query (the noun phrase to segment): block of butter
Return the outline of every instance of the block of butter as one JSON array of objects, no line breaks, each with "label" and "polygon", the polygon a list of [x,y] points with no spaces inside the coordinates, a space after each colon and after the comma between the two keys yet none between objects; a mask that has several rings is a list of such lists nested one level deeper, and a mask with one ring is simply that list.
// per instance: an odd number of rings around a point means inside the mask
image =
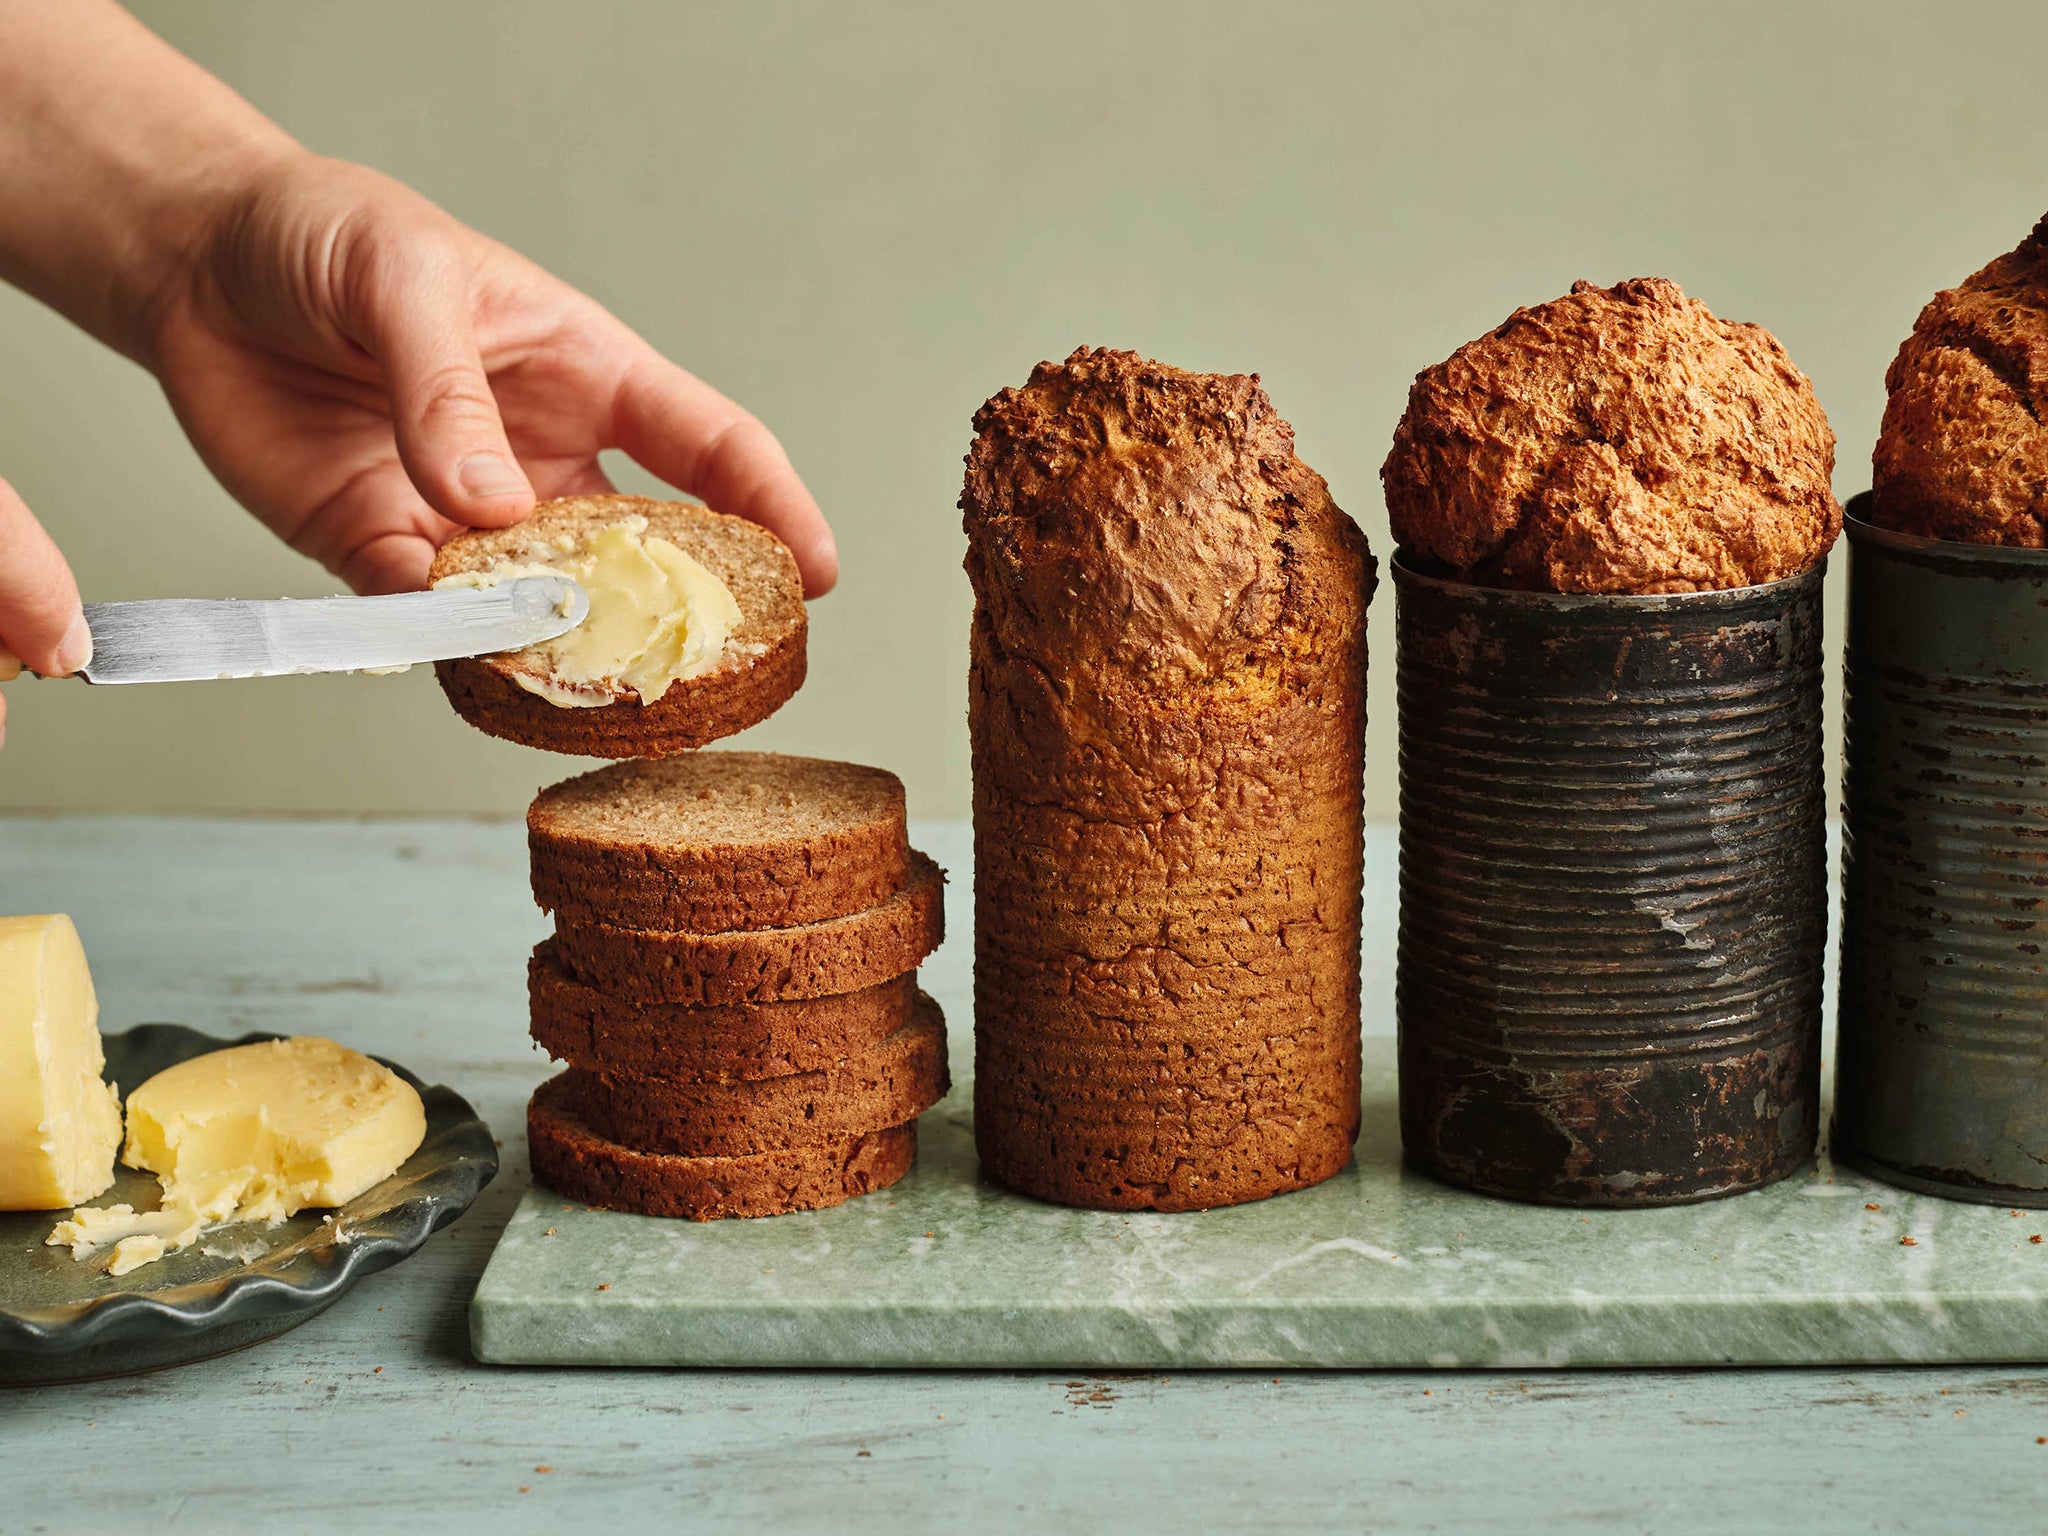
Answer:
[{"label": "block of butter", "polygon": [[119,1275],[189,1245],[212,1225],[250,1221],[279,1222],[305,1208],[339,1206],[388,1177],[423,1141],[426,1121],[420,1095],[403,1079],[363,1054],[315,1036],[237,1046],[189,1059],[150,1078],[129,1095],[125,1163],[155,1173],[164,1189],[158,1211],[138,1213],[127,1205],[76,1210],[46,1241],[70,1247],[79,1259],[112,1244],[110,1272]]},{"label": "block of butter", "polygon": [[60,1209],[103,1193],[112,1182],[121,1133],[120,1103],[117,1091],[102,1080],[104,1056],[97,1024],[97,1001],[83,949],[72,921],[66,915],[0,916],[0,1210]]}]

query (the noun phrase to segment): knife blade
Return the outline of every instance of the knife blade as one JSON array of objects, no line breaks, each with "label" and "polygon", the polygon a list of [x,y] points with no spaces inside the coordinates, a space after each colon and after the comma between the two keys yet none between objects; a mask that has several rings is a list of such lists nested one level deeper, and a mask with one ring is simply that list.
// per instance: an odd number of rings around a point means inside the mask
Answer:
[{"label": "knife blade", "polygon": [[[588,595],[568,577],[526,577],[487,588],[454,588],[372,597],[260,600],[150,600],[87,604],[84,610],[93,641],[92,659],[79,675],[92,684],[170,682],[399,668],[416,663],[514,650],[558,636],[579,624],[588,613]],[[0,651],[0,679],[11,674],[7,653]]]}]

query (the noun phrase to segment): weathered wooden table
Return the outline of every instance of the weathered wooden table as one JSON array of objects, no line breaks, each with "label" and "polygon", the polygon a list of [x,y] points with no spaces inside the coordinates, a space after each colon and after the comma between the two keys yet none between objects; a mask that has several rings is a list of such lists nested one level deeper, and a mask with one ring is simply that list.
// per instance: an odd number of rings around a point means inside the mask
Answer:
[{"label": "weathered wooden table", "polygon": [[[2048,1370],[1987,1368],[1664,1372],[1098,1375],[540,1370],[478,1367],[468,1354],[467,1302],[497,1233],[524,1183],[523,1098],[548,1069],[523,1036],[523,956],[544,925],[527,898],[522,829],[506,823],[0,818],[0,911],[71,911],[91,953],[107,1029],[160,1018],[228,1034],[250,1029],[331,1034],[459,1088],[503,1136],[507,1170],[461,1223],[306,1326],[253,1350],[164,1373],[78,1386],[0,1392],[0,1531],[392,1529],[425,1515],[440,1529],[508,1532],[610,1527],[861,1531],[1234,1528],[1478,1532],[2026,1531],[2048,1524]],[[957,908],[947,963],[927,971],[944,1003],[963,1010],[967,921]],[[918,840],[964,874],[964,828],[929,825]],[[1385,834],[1373,846],[1375,889],[1389,889]],[[1387,993],[1390,977],[1368,974],[1368,997]]]}]

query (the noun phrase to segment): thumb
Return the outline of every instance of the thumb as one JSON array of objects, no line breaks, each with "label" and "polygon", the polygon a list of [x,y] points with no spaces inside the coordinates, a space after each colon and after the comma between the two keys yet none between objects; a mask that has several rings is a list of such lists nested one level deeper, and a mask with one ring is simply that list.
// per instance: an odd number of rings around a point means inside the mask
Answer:
[{"label": "thumb", "polygon": [[0,645],[30,669],[49,676],[69,675],[89,663],[92,646],[75,581],[61,552],[22,500],[4,481],[0,481]]},{"label": "thumb", "polygon": [[512,452],[474,335],[472,299],[458,253],[417,248],[395,261],[371,264],[378,275],[365,291],[361,332],[386,381],[399,457],[422,498],[436,511],[466,526],[499,527],[517,522],[531,510],[536,496]]}]

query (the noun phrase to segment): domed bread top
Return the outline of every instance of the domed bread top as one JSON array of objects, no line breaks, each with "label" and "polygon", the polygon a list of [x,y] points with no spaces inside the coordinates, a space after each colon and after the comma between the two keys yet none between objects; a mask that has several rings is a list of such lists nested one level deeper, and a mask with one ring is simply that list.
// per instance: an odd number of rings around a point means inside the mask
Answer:
[{"label": "domed bread top", "polygon": [[1023,387],[1002,389],[977,412],[961,502],[980,624],[1006,655],[1034,662],[1056,677],[1107,670],[1142,678],[1146,692],[1208,708],[1226,697],[1267,692],[1316,646],[1323,629],[1350,623],[1374,579],[1364,536],[1332,499],[1324,479],[1295,456],[1293,434],[1253,375],[1194,374],[1126,351],[1081,348],[1061,363],[1041,362]]},{"label": "domed bread top", "polygon": [[1835,437],[1806,377],[1764,328],[1721,320],[1667,279],[1639,277],[1604,290],[1580,280],[1564,298],[1517,311],[1498,327],[1417,375],[1381,474],[1394,536],[1408,554],[1459,577],[1484,584],[1563,592],[1648,594],[1737,588],[1798,575],[1821,560],[1840,532],[1841,510],[1831,491]]},{"label": "domed bread top", "polygon": [[910,872],[903,787],[894,774],[871,767],[768,753],[715,750],[652,761],[616,763],[547,788],[531,804],[527,819],[535,900],[564,922],[602,922],[625,928],[699,932],[789,927],[841,916],[879,904],[903,886]]},{"label": "domed bread top", "polygon": [[747,521],[697,506],[622,496],[594,496],[545,501],[523,522],[510,528],[459,533],[438,551],[429,579],[436,585],[514,576],[542,567],[584,575],[591,585],[592,615],[565,636],[521,651],[435,663],[438,677],[457,713],[485,732],[546,750],[606,757],[659,757],[697,747],[765,719],[798,688],[804,676],[807,621],[795,559],[773,534]]},{"label": "domed bread top", "polygon": [[1958,288],[1938,292],[1922,311],[1886,374],[1888,399],[1873,457],[1872,522],[1897,531],[1953,541],[2033,547],[2048,545],[2048,308],[2048,215],[2044,217],[2020,245],[1971,276]]}]

